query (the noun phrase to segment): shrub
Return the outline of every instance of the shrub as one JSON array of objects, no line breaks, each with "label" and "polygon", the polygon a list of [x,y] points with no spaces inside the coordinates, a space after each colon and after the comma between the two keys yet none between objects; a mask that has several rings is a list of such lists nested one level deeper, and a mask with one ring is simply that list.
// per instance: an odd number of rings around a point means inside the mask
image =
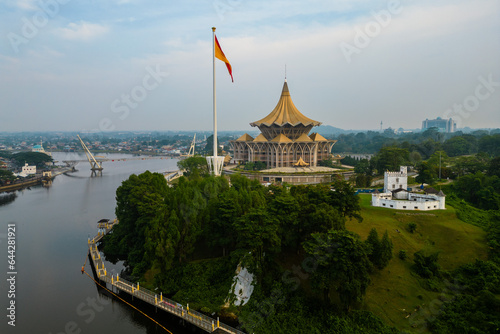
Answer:
[{"label": "shrub", "polygon": [[407,228],[410,233],[414,233],[417,227],[416,223],[412,222],[410,222],[407,226]]},{"label": "shrub", "polygon": [[399,253],[399,255],[398,255],[401,260],[405,260],[407,258],[407,254],[406,250],[400,250]]}]

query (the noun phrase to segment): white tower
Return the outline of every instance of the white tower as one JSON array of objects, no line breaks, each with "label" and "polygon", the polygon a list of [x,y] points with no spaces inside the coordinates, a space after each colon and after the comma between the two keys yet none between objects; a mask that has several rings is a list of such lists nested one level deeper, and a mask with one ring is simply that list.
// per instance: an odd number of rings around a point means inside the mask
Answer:
[{"label": "white tower", "polygon": [[399,189],[407,189],[407,167],[405,166],[401,166],[399,172],[390,172],[386,171],[384,174],[384,193],[386,193]]}]

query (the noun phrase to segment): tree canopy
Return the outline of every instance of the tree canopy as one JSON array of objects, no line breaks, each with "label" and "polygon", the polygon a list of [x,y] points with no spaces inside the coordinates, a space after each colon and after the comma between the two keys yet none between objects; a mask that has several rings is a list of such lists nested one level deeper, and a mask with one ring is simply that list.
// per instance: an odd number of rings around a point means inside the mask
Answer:
[{"label": "tree canopy", "polygon": [[54,161],[52,157],[46,154],[38,152],[20,152],[15,154],[14,155],[13,153],[12,158],[18,166],[24,166],[25,163],[28,163],[30,165],[35,165],[38,167],[42,167],[44,166],[46,162],[50,162]]}]

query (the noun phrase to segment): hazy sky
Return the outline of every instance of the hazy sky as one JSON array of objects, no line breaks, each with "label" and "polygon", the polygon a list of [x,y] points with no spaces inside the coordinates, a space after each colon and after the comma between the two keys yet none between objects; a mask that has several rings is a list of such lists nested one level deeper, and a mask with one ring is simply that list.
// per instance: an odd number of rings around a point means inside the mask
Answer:
[{"label": "hazy sky", "polygon": [[216,33],[223,50],[233,67],[233,84],[222,61],[216,61],[219,130],[253,130],[248,124],[265,116],[275,107],[280,95],[287,65],[287,80],[294,103],[303,114],[324,124],[347,129],[378,129],[382,120],[385,128],[419,128],[425,118],[455,118],[459,127],[500,127],[500,1],[496,0],[412,0],[390,1],[358,0],[312,0],[308,1],[280,0],[195,0],[173,1],[143,0],[2,0],[0,6],[0,131],[70,130],[75,131],[106,130],[211,130],[212,123],[212,26],[218,27]]}]

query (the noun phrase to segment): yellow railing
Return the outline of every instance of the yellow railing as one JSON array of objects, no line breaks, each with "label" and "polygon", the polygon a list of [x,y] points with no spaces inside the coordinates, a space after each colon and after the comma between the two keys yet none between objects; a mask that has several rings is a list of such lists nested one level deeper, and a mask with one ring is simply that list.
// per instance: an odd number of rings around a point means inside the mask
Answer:
[{"label": "yellow railing", "polygon": [[113,226],[119,223],[116,218],[112,223],[107,223],[103,226],[99,225],[99,230],[97,235],[93,238],[88,240],[90,256],[93,262],[95,270],[99,280],[108,283],[117,288],[170,313],[180,317],[200,328],[209,332],[213,332],[216,328],[220,328],[229,333],[240,334],[246,334],[241,331],[219,322],[219,319],[214,319],[207,316],[196,311],[190,310],[188,304],[185,309],[183,305],[164,297],[161,291],[159,295],[147,289],[141,288],[139,282],[135,284],[122,278],[117,274],[112,276],[108,274],[103,261],[97,248],[97,242],[114,227]]}]

